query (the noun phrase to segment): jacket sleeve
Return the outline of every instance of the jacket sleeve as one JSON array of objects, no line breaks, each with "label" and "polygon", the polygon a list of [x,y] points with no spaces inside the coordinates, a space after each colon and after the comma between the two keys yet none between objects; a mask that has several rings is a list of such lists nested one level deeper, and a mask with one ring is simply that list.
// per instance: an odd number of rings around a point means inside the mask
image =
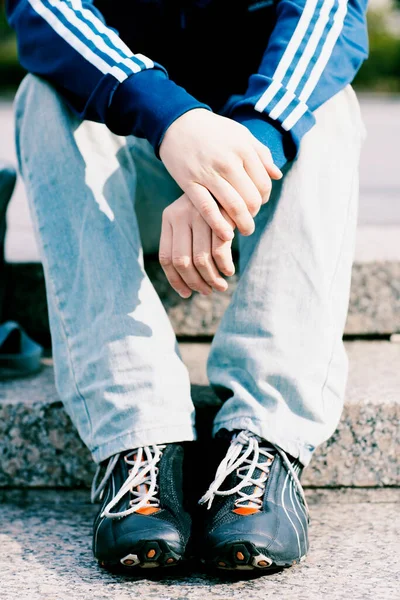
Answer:
[{"label": "jacket sleeve", "polygon": [[368,42],[365,17],[367,0],[277,0],[277,20],[261,62],[258,73],[251,76],[246,94],[237,101],[230,110],[229,116],[247,126],[256,137],[270,148],[277,165],[281,167],[295,157],[302,137],[316,122],[312,112],[351,82],[368,53]]},{"label": "jacket sleeve", "polygon": [[123,42],[115,31],[106,25],[101,14],[92,4],[91,0],[7,0],[6,9],[10,25],[16,30],[20,63],[26,70],[49,80],[59,91],[70,106],[81,118],[104,123],[114,132],[121,135],[133,134],[148,139],[157,153],[165,131],[176,118],[194,108],[210,108],[196,100],[182,88],[169,80],[165,69],[142,54],[134,54]]}]

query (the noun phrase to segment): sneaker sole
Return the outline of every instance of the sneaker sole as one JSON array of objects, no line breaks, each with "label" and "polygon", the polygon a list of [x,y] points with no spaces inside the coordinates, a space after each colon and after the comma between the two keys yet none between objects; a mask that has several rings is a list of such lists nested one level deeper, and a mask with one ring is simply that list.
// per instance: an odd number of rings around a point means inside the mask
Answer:
[{"label": "sneaker sole", "polygon": [[257,570],[268,571],[283,568],[287,568],[304,561],[306,556],[302,556],[299,560],[295,560],[291,562],[285,562],[273,561],[270,557],[265,554],[265,550],[260,549],[250,542],[246,541],[237,541],[239,542],[230,543],[214,548],[212,557],[208,559],[203,559],[202,562],[221,570],[235,570],[252,571]]},{"label": "sneaker sole", "polygon": [[176,566],[183,559],[183,555],[172,550],[167,542],[163,540],[148,540],[142,542],[134,548],[130,552],[119,559],[112,561],[98,560],[99,566],[106,569],[111,569],[122,568],[129,571],[141,568],[145,569],[171,567]]}]

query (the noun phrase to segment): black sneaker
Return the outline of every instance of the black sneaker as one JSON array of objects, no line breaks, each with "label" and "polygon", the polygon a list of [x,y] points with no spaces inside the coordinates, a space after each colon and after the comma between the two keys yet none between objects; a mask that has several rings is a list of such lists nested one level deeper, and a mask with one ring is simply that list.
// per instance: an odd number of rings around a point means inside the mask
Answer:
[{"label": "black sneaker", "polygon": [[247,431],[242,431],[233,437],[225,456],[218,467],[214,481],[200,501],[200,504],[207,504],[208,512],[205,516],[205,527],[202,544],[202,561],[222,569],[241,569],[245,570],[262,569],[267,570],[279,567],[287,567],[303,560],[308,550],[308,525],[309,521],[307,505],[299,478],[303,467],[297,460],[289,459],[283,451]]},{"label": "black sneaker", "polygon": [[92,489],[92,501],[101,496],[102,505],[94,523],[93,552],[102,567],[110,568],[122,565],[130,569],[137,567],[160,567],[175,565],[183,558],[190,533],[191,520],[183,505],[183,469],[184,449],[182,444],[174,444],[147,446],[113,456],[109,459],[105,474],[99,486],[95,490],[99,472],[96,473]]}]

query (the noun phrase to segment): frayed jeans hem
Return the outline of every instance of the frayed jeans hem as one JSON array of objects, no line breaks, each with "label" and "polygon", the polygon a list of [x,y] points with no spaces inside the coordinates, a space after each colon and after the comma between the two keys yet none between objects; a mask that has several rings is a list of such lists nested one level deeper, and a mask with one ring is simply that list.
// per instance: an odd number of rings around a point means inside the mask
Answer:
[{"label": "frayed jeans hem", "polygon": [[197,437],[195,427],[186,423],[181,425],[165,426],[137,431],[131,431],[121,435],[91,450],[93,460],[98,464],[110,457],[118,453],[136,448],[150,445],[195,441]]},{"label": "frayed jeans hem", "polygon": [[304,467],[308,466],[311,460],[313,454],[313,450],[302,442],[298,440],[290,440],[281,435],[276,431],[271,430],[266,422],[255,419],[251,417],[241,417],[215,422],[213,428],[213,438],[218,432],[223,429],[230,431],[246,430],[250,431],[280,448],[293,457],[298,459]]}]

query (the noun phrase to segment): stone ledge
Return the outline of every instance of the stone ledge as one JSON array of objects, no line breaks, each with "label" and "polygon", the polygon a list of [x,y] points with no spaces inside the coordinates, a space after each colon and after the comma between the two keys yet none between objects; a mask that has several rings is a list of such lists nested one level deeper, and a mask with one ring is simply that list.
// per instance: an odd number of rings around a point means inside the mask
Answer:
[{"label": "stone ledge", "polygon": [[[339,427],[331,439],[318,449],[310,466],[304,473],[304,485],[317,487],[334,486],[391,486],[400,485],[400,381],[400,345],[387,342],[356,342],[347,344],[351,367],[346,404]],[[57,397],[53,379],[53,368],[45,365],[41,375],[23,380],[0,384],[0,486],[23,487],[76,487],[89,485],[94,469],[88,452],[84,447]],[[205,344],[181,345],[184,359],[189,368],[193,385],[193,398],[197,408],[198,429],[201,437],[206,433],[219,402],[205,383],[204,363],[209,347]]]},{"label": "stone ledge", "polygon": [[[349,335],[389,335],[400,330],[400,261],[389,262],[358,262],[354,264],[349,312],[345,332]],[[231,278],[229,290],[226,294],[216,292],[210,297],[205,297],[195,294],[188,300],[181,299],[170,287],[157,261],[153,259],[146,262],[146,269],[169,315],[177,335],[182,336],[213,336],[221,318],[229,302],[237,282],[236,277]],[[3,319],[12,319],[20,322],[35,339],[49,347],[50,341],[44,281],[42,267],[39,263],[25,264],[11,263],[8,267],[6,287],[7,291]]]}]

